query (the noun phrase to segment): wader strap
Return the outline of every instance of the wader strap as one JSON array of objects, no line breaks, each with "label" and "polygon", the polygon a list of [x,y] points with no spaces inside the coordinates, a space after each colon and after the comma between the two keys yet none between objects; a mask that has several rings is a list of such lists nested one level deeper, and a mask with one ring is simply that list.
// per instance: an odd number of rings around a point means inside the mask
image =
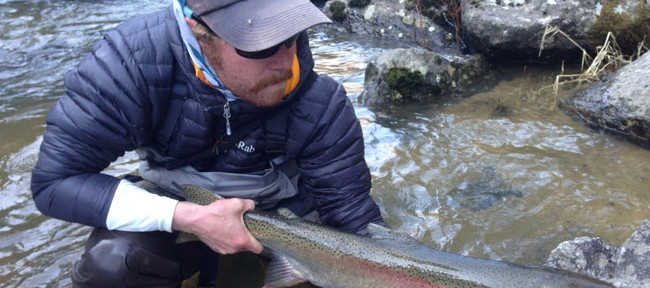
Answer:
[{"label": "wader strap", "polygon": [[281,171],[291,179],[295,178],[299,173],[298,168],[294,159],[287,159],[286,156],[287,130],[287,124],[289,112],[289,108],[288,107],[278,112],[275,116],[265,122],[265,142],[266,148],[265,153],[267,158],[272,164],[275,167]]},{"label": "wader strap", "polygon": [[287,133],[287,124],[289,113],[289,106],[279,111],[272,117],[265,122],[265,144],[266,148],[265,152],[269,160],[272,160],[279,156],[285,155],[286,151]]},{"label": "wader strap", "polygon": [[[285,107],[265,121],[265,151],[267,159],[276,167],[285,173],[289,178],[293,178],[298,175],[298,169],[294,160],[292,159],[286,159],[287,127],[290,107]],[[298,93],[305,93],[313,84],[318,76],[312,69],[304,82],[299,88]]]}]

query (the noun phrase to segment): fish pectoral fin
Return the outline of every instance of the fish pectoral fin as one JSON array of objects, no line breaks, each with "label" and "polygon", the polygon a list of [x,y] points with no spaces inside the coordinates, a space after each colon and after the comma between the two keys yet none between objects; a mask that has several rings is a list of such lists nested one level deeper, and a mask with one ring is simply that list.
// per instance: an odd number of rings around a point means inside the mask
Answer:
[{"label": "fish pectoral fin", "polygon": [[400,240],[404,242],[417,242],[417,240],[407,234],[400,233],[392,230],[388,228],[374,223],[369,223],[366,230],[370,233],[372,239],[384,240],[388,239],[395,240]]},{"label": "fish pectoral fin", "polygon": [[176,244],[180,244],[188,242],[197,241],[201,241],[195,235],[190,233],[184,232],[180,232],[177,236],[176,241],[175,239]]},{"label": "fish pectoral fin", "polygon": [[390,238],[393,232],[388,228],[374,223],[369,223],[367,227],[367,230],[370,234],[372,238]]},{"label": "fish pectoral fin", "polygon": [[302,276],[298,270],[296,270],[286,257],[281,255],[275,254],[268,266],[265,277],[265,282],[263,288],[273,288],[286,287],[296,285],[307,281]]}]

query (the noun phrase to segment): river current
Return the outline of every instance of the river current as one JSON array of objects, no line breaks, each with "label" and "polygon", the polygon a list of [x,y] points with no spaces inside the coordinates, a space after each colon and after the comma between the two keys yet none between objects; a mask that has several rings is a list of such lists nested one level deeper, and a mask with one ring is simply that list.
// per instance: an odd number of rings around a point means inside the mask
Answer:
[{"label": "river current", "polygon": [[[404,106],[389,112],[371,110],[357,102],[357,98],[363,87],[365,66],[370,57],[399,44],[364,37],[318,30],[311,33],[311,44],[319,73],[325,73],[344,84],[364,131],[367,161],[373,177],[373,196],[390,226],[438,249],[475,257],[538,265],[543,264],[550,251],[561,242],[580,236],[600,237],[612,245],[620,245],[650,214],[650,152],[618,138],[583,126],[557,108],[557,103],[573,91],[563,91],[557,96],[548,89],[560,67],[499,66],[495,68],[500,77],[491,89],[448,103]],[[130,17],[170,5],[168,0],[58,1],[0,1],[0,188],[0,287],[70,287],[69,272],[72,262],[79,257],[90,228],[45,217],[36,210],[29,190],[30,172],[36,160],[48,111],[59,97],[64,96],[63,76],[77,65],[81,57],[104,32]],[[476,194],[463,195],[486,175],[492,175],[508,188],[521,194],[497,194],[489,206],[476,209],[464,204]],[[127,153],[104,172],[117,176],[129,172],[137,167],[135,154]]]}]

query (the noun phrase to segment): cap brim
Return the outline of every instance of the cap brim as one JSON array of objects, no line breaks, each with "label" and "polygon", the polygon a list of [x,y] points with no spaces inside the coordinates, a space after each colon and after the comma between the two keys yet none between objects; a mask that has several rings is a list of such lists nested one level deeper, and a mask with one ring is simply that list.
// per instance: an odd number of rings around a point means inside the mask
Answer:
[{"label": "cap brim", "polygon": [[324,23],[331,23],[330,19],[308,0],[266,0],[262,1],[241,1],[224,8],[199,16],[220,37],[237,49],[250,52],[262,50],[276,45],[298,33],[313,26]]}]

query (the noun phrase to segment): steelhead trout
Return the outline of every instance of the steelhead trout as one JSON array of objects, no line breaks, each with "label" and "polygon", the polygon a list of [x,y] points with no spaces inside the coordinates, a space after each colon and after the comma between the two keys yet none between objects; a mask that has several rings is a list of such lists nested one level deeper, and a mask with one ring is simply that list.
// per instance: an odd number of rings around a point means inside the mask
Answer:
[{"label": "steelhead trout", "polygon": [[[251,233],[267,248],[273,251],[273,257],[267,268],[264,287],[285,287],[308,281],[320,287],[378,288],[383,287],[487,288],[596,288],[615,287],[605,282],[563,270],[546,267],[527,266],[518,264],[474,258],[449,253],[426,246],[407,235],[396,233],[386,228],[372,224],[368,227],[371,237],[359,236],[297,218],[287,218],[274,213],[253,211],[244,214],[244,222]],[[218,199],[213,193],[198,187],[186,185],[182,187],[186,194],[188,200],[199,204],[206,205]]]}]

